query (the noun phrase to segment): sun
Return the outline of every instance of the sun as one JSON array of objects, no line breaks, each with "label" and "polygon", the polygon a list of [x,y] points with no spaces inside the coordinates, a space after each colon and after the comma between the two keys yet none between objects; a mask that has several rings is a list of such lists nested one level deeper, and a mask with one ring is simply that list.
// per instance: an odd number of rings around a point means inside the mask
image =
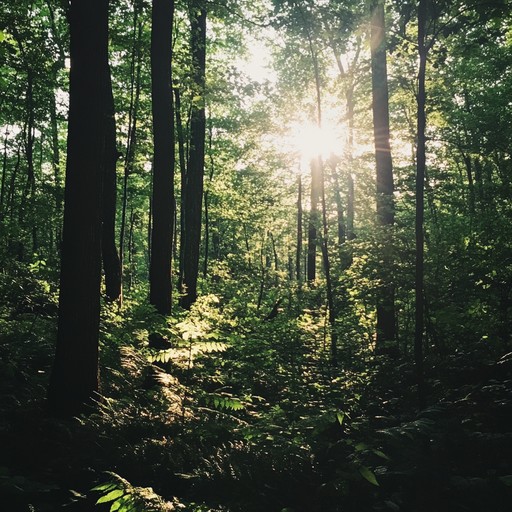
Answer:
[{"label": "sun", "polygon": [[307,170],[312,159],[319,156],[325,159],[333,155],[342,156],[346,143],[346,131],[342,125],[334,125],[330,123],[320,127],[316,124],[308,121],[303,122],[294,122],[289,125],[288,136],[291,152],[299,157],[301,169]]}]

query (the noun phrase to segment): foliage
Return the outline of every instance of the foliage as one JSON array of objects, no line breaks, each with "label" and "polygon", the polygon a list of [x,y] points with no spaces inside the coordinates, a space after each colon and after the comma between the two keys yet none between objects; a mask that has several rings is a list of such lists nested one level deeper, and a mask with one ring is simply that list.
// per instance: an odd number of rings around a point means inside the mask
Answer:
[{"label": "foliage", "polygon": [[[180,311],[176,292],[171,317],[161,317],[148,302],[149,231],[152,147],[150,85],[150,1],[110,1],[110,54],[118,134],[118,235],[125,204],[123,302],[102,304],[100,328],[101,391],[91,414],[69,420],[49,418],[45,411],[45,395],[51,367],[57,325],[60,246],[65,159],[68,73],[66,1],[8,1],[0,14],[0,334],[0,489],[9,510],[56,510],[66,503],[71,510],[162,510],[254,512],[317,511],[509,510],[512,450],[509,419],[511,410],[512,227],[510,133],[512,81],[510,2],[430,2],[428,36],[431,43],[427,73],[427,142],[425,290],[425,361],[427,408],[418,411],[413,356],[414,320],[414,246],[416,91],[416,4],[404,1],[387,3],[389,81],[396,216],[391,234],[376,227],[370,91],[367,1],[209,2],[206,158],[208,231],[204,214],[199,298],[190,311]],[[316,63],[325,124],[345,140],[350,114],[353,134],[352,153],[341,141],[325,170],[326,222],[336,321],[330,326],[324,270],[313,284],[297,278],[297,167],[302,169],[303,248],[298,257],[303,276],[310,187],[309,164],[291,140],[293,123],[314,120],[317,106],[315,67]],[[189,111],[197,96],[192,85],[187,2],[177,2],[174,32],[173,85],[180,92],[185,161],[188,151]],[[374,354],[377,303],[384,277],[394,283],[400,355],[394,360]],[[354,239],[339,240],[339,227],[347,229],[351,179],[354,186]],[[382,251],[388,234],[393,246],[393,265],[382,271]],[[268,56],[268,66],[254,69],[246,60],[260,51]],[[179,273],[181,240],[177,237],[173,256],[174,290]],[[181,168],[175,170],[177,208],[181,207]],[[337,336],[338,366],[332,365],[329,345]]]}]

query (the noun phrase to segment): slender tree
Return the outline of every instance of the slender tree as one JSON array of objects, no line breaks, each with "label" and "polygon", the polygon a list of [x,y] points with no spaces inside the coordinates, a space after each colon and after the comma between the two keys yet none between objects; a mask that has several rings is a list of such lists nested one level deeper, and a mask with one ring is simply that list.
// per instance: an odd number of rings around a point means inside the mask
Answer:
[{"label": "slender tree", "polygon": [[299,174],[298,181],[297,210],[297,229],[296,248],[295,271],[296,275],[296,279],[300,287],[302,284],[302,248],[303,226],[303,219],[302,196],[302,178]]},{"label": "slender tree", "polygon": [[426,166],[426,138],[425,134],[426,124],[426,115],[425,111],[426,101],[425,81],[426,75],[426,66],[428,50],[426,43],[427,0],[420,0],[418,6],[418,54],[419,60],[417,106],[417,142],[416,165],[416,208],[415,231],[416,248],[415,261],[415,329],[414,353],[419,403],[420,407],[425,406],[425,396],[423,372],[423,350],[424,308],[424,186]]},{"label": "slender tree", "polygon": [[377,206],[377,220],[382,232],[382,261],[380,272],[381,285],[377,300],[377,339],[376,346],[377,352],[392,354],[396,351],[396,329],[394,295],[394,286],[391,278],[393,265],[391,231],[394,223],[393,170],[390,146],[389,107],[386,53],[384,0],[374,0],[372,4],[371,21],[371,54],[374,142],[375,146]]},{"label": "slender tree", "polygon": [[102,194],[104,170],[104,156],[106,104],[105,81],[108,64],[108,0],[92,0],[87,2],[71,0],[69,13],[71,66],[70,75],[70,95],[64,217],[57,344],[55,358],[48,395],[49,407],[56,413],[67,415],[77,414],[91,403],[98,388],[98,346],[100,303],[102,213]]},{"label": "slender tree", "polygon": [[206,130],[205,97],[206,39],[206,24],[207,14],[204,0],[190,0],[189,5],[189,12],[191,27],[191,37],[190,42],[192,58],[192,71],[194,87],[194,95],[191,114],[190,129],[190,149],[187,168],[184,216],[184,231],[183,270],[181,306],[188,310],[197,298],[197,284],[199,269],[204,178],[205,158],[205,134]]},{"label": "slender tree", "polygon": [[141,45],[143,24],[139,19],[141,4],[135,1],[133,15],[132,42],[130,68],[130,99],[128,111],[128,133],[124,158],[124,167],[122,187],[122,199],[119,253],[121,272],[121,293],[119,299],[120,305],[122,305],[123,299],[123,284],[125,252],[126,223],[128,204],[128,183],[130,174],[133,170],[137,140],[137,127],[139,111],[141,87],[141,69],[142,65],[141,58]]},{"label": "slender tree", "polygon": [[116,245],[115,221],[116,217],[117,181],[116,166],[119,155],[117,150],[116,133],[116,127],[110,68],[107,66],[104,71],[105,75],[105,100],[104,159],[103,164],[104,172],[103,195],[103,219],[102,242],[102,254],[105,277],[105,293],[109,300],[116,300],[121,294],[121,264]]},{"label": "slender tree", "polygon": [[174,11],[174,0],[154,0],[152,12],[151,55],[153,134],[154,148],[152,205],[151,210],[152,223],[151,230],[150,285],[150,301],[161,315],[170,315],[172,301],[171,270],[174,212],[174,119],[171,82],[172,34]]}]

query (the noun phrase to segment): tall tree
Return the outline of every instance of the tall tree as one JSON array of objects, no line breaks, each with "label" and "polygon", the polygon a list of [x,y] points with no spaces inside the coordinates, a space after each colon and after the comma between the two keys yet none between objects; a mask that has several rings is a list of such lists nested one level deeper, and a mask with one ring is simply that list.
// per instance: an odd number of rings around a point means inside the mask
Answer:
[{"label": "tall tree", "polygon": [[428,48],[426,42],[427,6],[427,0],[419,0],[418,9],[418,54],[419,60],[417,106],[417,140],[416,163],[416,205],[415,228],[415,239],[416,243],[415,254],[415,325],[414,354],[419,403],[422,408],[425,404],[425,396],[423,370],[423,354],[424,304],[424,187],[426,167],[426,137],[425,133],[426,127],[426,96],[425,83]]},{"label": "tall tree", "polygon": [[372,4],[371,21],[371,56],[374,141],[375,146],[377,207],[377,220],[382,232],[382,253],[380,275],[381,284],[377,300],[377,335],[376,348],[378,352],[394,353],[396,349],[396,329],[394,296],[395,292],[391,276],[393,263],[391,232],[394,223],[393,172],[390,143],[388,80],[387,74],[384,0],[374,0]]},{"label": "tall tree", "polygon": [[102,248],[103,265],[105,276],[105,294],[111,300],[116,300],[121,294],[121,264],[115,241],[116,237],[115,229],[116,209],[117,189],[116,166],[119,155],[116,140],[116,127],[110,68],[107,66],[104,71],[105,75],[105,107],[104,152],[103,215]]},{"label": "tall tree", "polygon": [[191,27],[191,37],[190,42],[192,58],[192,72],[194,91],[191,114],[190,127],[190,146],[185,187],[184,208],[184,231],[185,239],[180,242],[184,244],[183,257],[183,270],[181,306],[188,310],[197,298],[197,284],[199,269],[202,209],[204,180],[206,119],[205,110],[205,80],[206,58],[206,21],[207,17],[205,0],[190,0],[189,5],[189,12]]},{"label": "tall tree", "polygon": [[174,0],[154,0],[152,11],[151,55],[152,101],[154,152],[153,169],[152,216],[150,274],[150,301],[161,315],[167,315],[171,313],[172,298],[171,273],[172,247],[175,204],[174,198],[174,119],[171,82],[172,38],[172,30],[174,14]]},{"label": "tall tree", "polygon": [[98,388],[98,348],[100,300],[102,215],[102,195],[104,168],[105,119],[106,115],[105,71],[108,67],[108,0],[92,0],[88,2],[71,0],[69,13],[71,70],[70,75],[70,95],[64,217],[57,344],[55,358],[48,395],[49,407],[58,414],[73,415],[83,410],[85,406],[91,403]]}]

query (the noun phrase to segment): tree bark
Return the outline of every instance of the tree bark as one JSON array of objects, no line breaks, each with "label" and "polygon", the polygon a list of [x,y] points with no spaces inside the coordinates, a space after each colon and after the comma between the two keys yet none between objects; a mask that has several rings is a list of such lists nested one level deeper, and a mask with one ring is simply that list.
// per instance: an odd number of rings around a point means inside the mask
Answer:
[{"label": "tree bark", "polygon": [[174,208],[174,120],[171,81],[172,37],[172,31],[174,12],[174,2],[167,0],[154,0],[152,14],[151,57],[153,133],[154,147],[152,205],[151,253],[150,264],[150,302],[160,314],[168,316],[171,312],[172,298],[171,273]]},{"label": "tree bark", "polygon": [[199,267],[204,176],[205,156],[205,133],[206,127],[205,104],[206,31],[206,10],[204,0],[191,0],[189,4],[189,11],[191,23],[191,45],[194,91],[190,125],[190,149],[187,170],[185,208],[185,234],[181,306],[186,309],[190,308],[197,298],[197,286]]},{"label": "tree bark", "polygon": [[99,386],[98,367],[98,343],[100,310],[102,194],[105,132],[105,70],[108,64],[108,0],[92,0],[87,2],[71,0],[69,16],[71,43],[70,98],[64,217],[60,287],[58,330],[56,352],[48,395],[50,409],[55,413],[70,416],[79,413],[92,404]]},{"label": "tree bark", "polygon": [[117,184],[116,168],[118,156],[116,137],[116,127],[110,67],[105,67],[105,124],[104,161],[103,208],[102,254],[105,277],[105,293],[108,299],[114,301],[121,295],[121,267],[119,255],[116,246],[115,220],[116,216]]},{"label": "tree bark", "polygon": [[371,52],[373,115],[376,169],[377,221],[382,234],[382,249],[380,275],[381,285],[378,292],[377,303],[377,332],[376,349],[377,353],[395,354],[397,350],[396,343],[396,329],[394,296],[395,292],[392,277],[393,258],[392,253],[392,235],[391,231],[394,223],[393,172],[390,144],[389,110],[385,33],[385,13],[383,0],[374,0],[372,6],[371,29]]}]

